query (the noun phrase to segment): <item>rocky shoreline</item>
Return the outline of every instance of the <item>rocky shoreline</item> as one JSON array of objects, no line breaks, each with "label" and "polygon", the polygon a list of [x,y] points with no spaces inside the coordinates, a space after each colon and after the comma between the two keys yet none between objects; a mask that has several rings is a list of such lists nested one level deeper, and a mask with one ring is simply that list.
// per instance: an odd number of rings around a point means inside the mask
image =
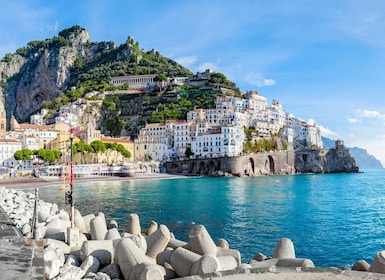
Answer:
[{"label": "rocky shoreline", "polygon": [[146,228],[142,228],[138,214],[134,213],[130,214],[126,225],[122,228],[114,220],[106,221],[103,213],[90,213],[83,216],[78,210],[74,211],[74,227],[71,227],[70,214],[53,203],[38,201],[36,214],[34,218],[35,195],[18,190],[0,187],[0,205],[26,239],[34,238],[40,241],[44,247],[45,279],[201,279],[213,279],[219,277],[229,279],[257,279],[248,277],[258,276],[258,279],[278,279],[273,275],[284,273],[286,279],[333,279],[338,276],[338,279],[385,279],[385,251],[379,252],[371,265],[360,259],[351,270],[342,270],[335,268],[324,269],[315,267],[311,259],[296,258],[294,244],[289,238],[283,238],[278,240],[272,256],[268,257],[261,253],[256,254],[254,258],[244,263],[238,250],[232,249],[226,240],[220,239],[215,242],[203,225],[191,223],[188,241],[177,240],[166,226],[152,220]]}]

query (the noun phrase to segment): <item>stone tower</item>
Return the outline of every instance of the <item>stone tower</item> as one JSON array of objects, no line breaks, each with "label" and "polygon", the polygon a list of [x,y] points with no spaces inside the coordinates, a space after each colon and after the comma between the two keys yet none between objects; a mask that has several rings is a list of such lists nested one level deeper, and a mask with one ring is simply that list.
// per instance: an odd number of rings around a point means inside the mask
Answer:
[{"label": "stone tower", "polygon": [[6,112],[3,104],[0,100],[0,137],[5,137],[6,133]]}]

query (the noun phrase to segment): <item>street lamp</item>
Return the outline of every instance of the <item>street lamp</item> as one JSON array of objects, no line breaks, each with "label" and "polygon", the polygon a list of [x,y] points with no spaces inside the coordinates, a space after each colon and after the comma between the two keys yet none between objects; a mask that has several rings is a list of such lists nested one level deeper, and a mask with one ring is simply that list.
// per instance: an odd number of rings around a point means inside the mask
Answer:
[{"label": "street lamp", "polygon": [[65,193],[65,202],[68,204],[70,204],[70,216],[71,228],[74,228],[74,206],[73,191],[74,181],[73,162],[73,132],[71,128],[70,133],[70,190]]}]

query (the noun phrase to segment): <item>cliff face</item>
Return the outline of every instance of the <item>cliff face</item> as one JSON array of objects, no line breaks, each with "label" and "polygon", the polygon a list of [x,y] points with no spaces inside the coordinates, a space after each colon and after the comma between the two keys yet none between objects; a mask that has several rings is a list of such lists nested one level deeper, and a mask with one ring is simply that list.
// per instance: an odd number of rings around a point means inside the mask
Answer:
[{"label": "cliff face", "polygon": [[28,120],[29,115],[41,108],[43,101],[49,101],[56,97],[72,83],[72,74],[75,62],[79,58],[88,63],[97,59],[97,54],[100,50],[100,44],[91,44],[88,31],[84,29],[78,29],[67,35],[68,45],[60,46],[39,47],[28,52],[26,56],[18,54],[12,54],[7,61],[2,60],[0,63],[0,70],[3,86],[0,86],[0,102],[4,104],[7,112],[8,121],[13,114],[17,121],[24,121]]},{"label": "cliff face", "polygon": [[348,149],[344,148],[337,148],[333,149],[324,149],[304,151],[296,152],[295,157],[295,168],[298,173],[339,173],[343,172],[350,173],[354,173],[359,171],[359,168],[356,164],[355,159],[351,155]]}]

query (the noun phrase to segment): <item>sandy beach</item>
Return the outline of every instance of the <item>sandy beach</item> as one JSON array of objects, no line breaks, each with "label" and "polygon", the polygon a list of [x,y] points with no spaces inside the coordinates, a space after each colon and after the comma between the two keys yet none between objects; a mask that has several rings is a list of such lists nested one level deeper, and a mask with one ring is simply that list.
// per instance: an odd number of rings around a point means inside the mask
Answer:
[{"label": "sandy beach", "polygon": [[[64,184],[64,180],[55,178],[45,179],[33,177],[29,177],[27,178],[16,178],[12,179],[8,178],[4,179],[0,179],[0,186],[3,186],[9,189],[21,190],[28,189],[33,189],[37,187],[59,186]],[[131,177],[105,176],[96,176],[81,178],[74,178],[74,184],[79,183],[95,182],[108,181],[123,181],[146,180],[173,179],[180,178],[185,178],[185,176],[175,175],[163,173],[155,173],[151,174],[136,174]]]}]

